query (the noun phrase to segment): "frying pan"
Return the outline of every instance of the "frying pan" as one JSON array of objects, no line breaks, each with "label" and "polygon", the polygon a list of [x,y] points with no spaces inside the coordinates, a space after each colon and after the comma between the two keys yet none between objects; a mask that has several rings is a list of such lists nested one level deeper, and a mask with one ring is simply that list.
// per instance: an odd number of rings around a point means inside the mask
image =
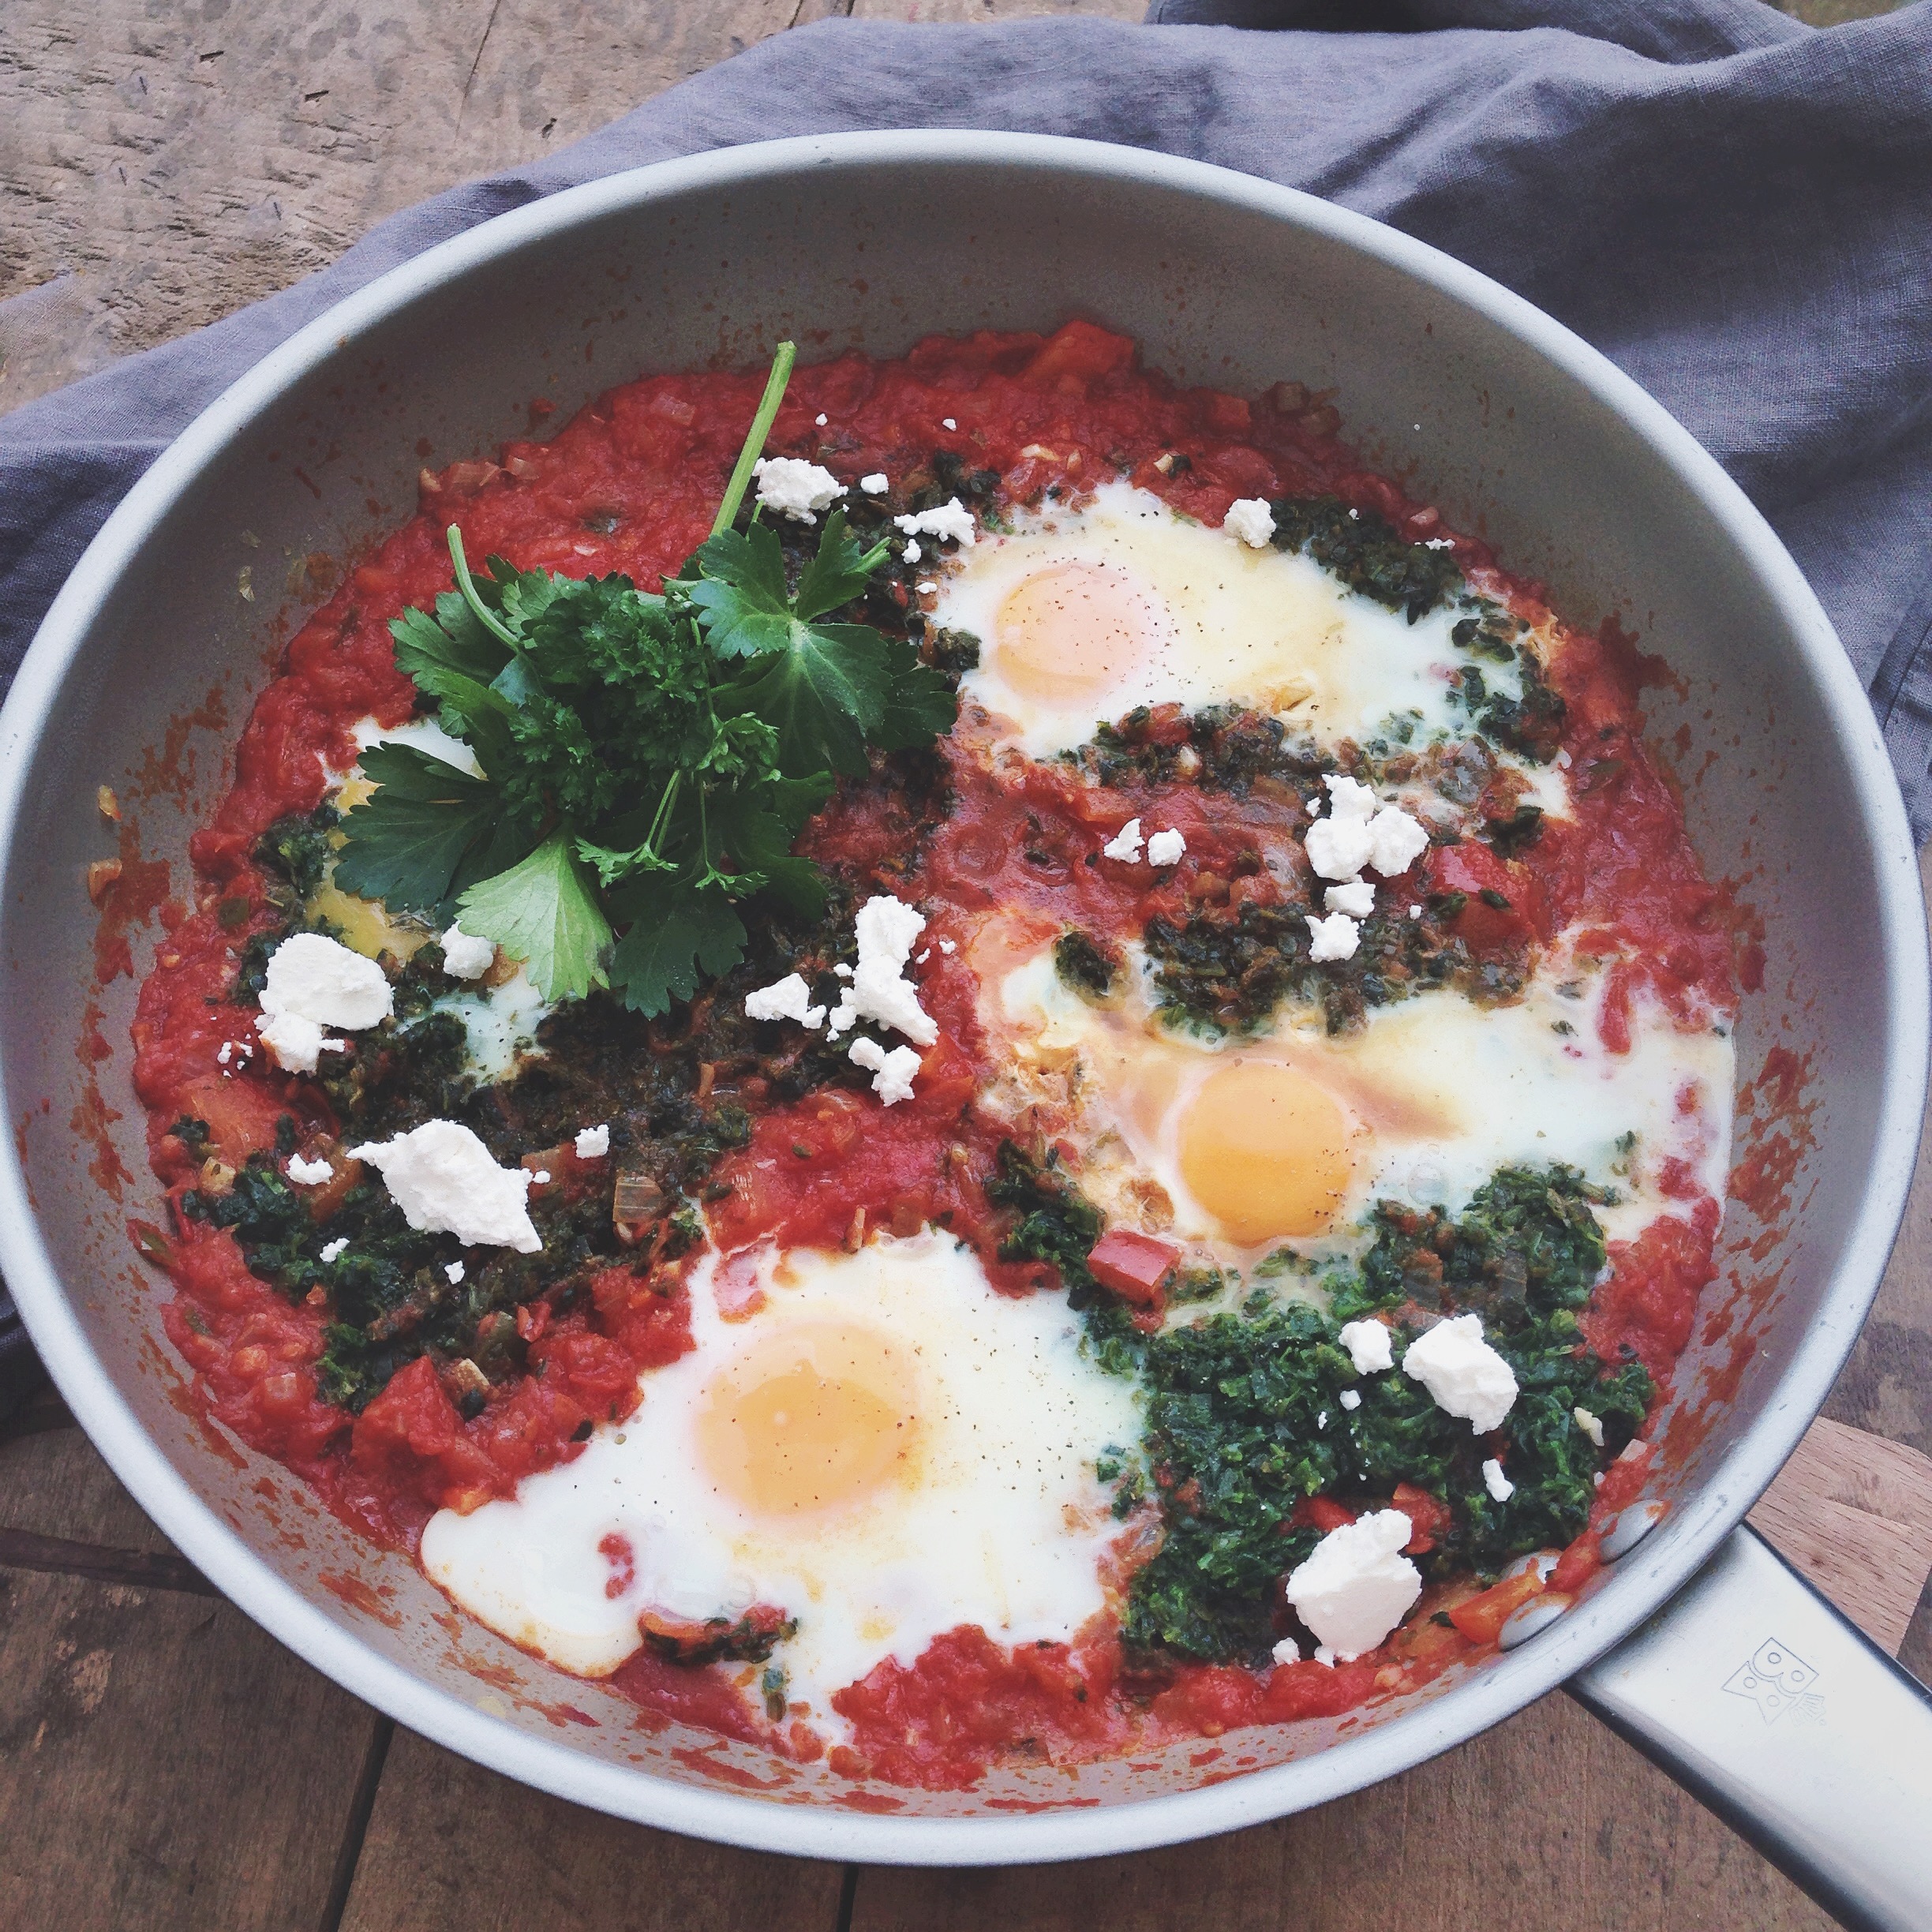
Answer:
[{"label": "frying pan", "polygon": [[[1401,1771],[1564,1684],[1710,1802],[1851,1924],[1932,1926],[1932,1702],[1739,1524],[1816,1412],[1867,1312],[1901,1213],[1922,1120],[1927,1044],[1927,949],[1912,843],[1872,714],[1823,612],[1777,538],[1717,465],[1653,401],[1577,338],[1496,284],[1401,234],[1309,197],[1182,159],[1067,140],[949,133],[852,135],[757,144],[608,178],[496,219],[385,275],[272,352],[205,413],[137,485],[85,555],[46,621],[0,717],[0,1263],[59,1387],[101,1451],[162,1529],[233,1600],[309,1661],[410,1728],[539,1788],[653,1825],[777,1852],[904,1864],[1057,1859],[1144,1848],[1272,1818]],[[881,1793],[676,1728],[652,1733],[622,1700],[462,1623],[409,1562],[364,1546],[279,1472],[200,1422],[155,1318],[164,1283],[135,1255],[128,1223],[157,1212],[127,1070],[134,980],[97,978],[84,867],[110,851],[95,788],[118,788],[127,835],[187,893],[186,835],[224,784],[224,747],[318,586],[412,509],[419,464],[484,455],[640,372],[762,361],[782,336],[818,354],[899,352],[928,331],[1050,327],[1072,313],[1129,332],[1176,379],[1252,394],[1286,376],[1333,391],[1354,437],[1586,625],[1614,613],[1673,668],[1649,706],[1706,866],[1762,927],[1764,972],[1739,1020],[1739,1155],[1755,1181],[1728,1214],[1721,1261],[1664,1419],[1653,1486],[1608,1543],[1616,1558],[1574,1602],[1530,1605],[1500,1653],[1353,1717],[1238,1734],[1209,1786],[1185,1747],[1128,1765],[1001,1769],[971,1794]],[[137,971],[164,930],[136,926]]]}]

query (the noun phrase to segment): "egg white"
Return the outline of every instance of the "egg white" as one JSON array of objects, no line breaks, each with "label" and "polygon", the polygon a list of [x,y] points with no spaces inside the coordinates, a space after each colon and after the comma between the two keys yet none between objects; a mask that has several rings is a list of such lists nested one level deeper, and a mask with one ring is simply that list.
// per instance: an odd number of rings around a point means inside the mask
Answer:
[{"label": "egg white", "polygon": [[[1372,737],[1394,717],[1406,718],[1422,738],[1466,727],[1451,706],[1447,677],[1468,661],[1450,640],[1458,612],[1440,608],[1416,623],[1350,590],[1305,555],[1249,548],[1230,534],[1178,515],[1152,492],[1113,481],[1077,505],[1016,511],[1012,534],[987,534],[938,573],[932,623],[974,634],[981,642],[980,665],[962,679],[961,692],[1005,723],[1005,738],[1036,759],[1084,743],[1098,721],[1118,718],[1137,706],[1177,702],[1190,709],[1236,701],[1285,717],[1323,745]],[[1068,564],[1099,569],[1135,587],[1159,636],[1145,663],[1122,672],[1099,702],[1050,705],[1014,686],[1002,658],[1001,611],[1009,595],[1029,578]],[[1518,697],[1520,683],[1511,669],[1485,664],[1482,674],[1492,689]]]},{"label": "egg white", "polygon": [[1619,1196],[1598,1215],[1612,1238],[1632,1235],[1668,1204],[1654,1185],[1658,1164],[1672,1156],[1688,1164],[1705,1190],[1722,1200],[1728,1166],[1734,1047],[1727,1028],[1682,1028],[1648,994],[1634,1002],[1628,1054],[1610,1054],[1598,1035],[1603,979],[1576,972],[1560,953],[1545,962],[1518,1002],[1486,1008],[1454,990],[1435,989],[1370,1012],[1359,1032],[1330,1036],[1321,1017],[1284,1008],[1271,1029],[1255,1038],[1214,1040],[1167,1028],[1154,1016],[1142,960],[1127,998],[1092,1005],[1059,980],[1048,946],[1008,971],[982,999],[988,1027],[1005,1043],[1012,1069],[998,1093],[1082,1150],[1081,1182],[1114,1219],[1202,1246],[1237,1267],[1267,1248],[1230,1241],[1191,1195],[1178,1151],[1185,1114],[1211,1074],[1232,1059],[1274,1060],[1304,1073],[1339,1103],[1346,1119],[1353,1179],[1328,1240],[1297,1241],[1309,1252],[1350,1245],[1370,1204],[1380,1199],[1460,1211],[1499,1166],[1567,1163]]},{"label": "egg white", "polygon": [[[638,1615],[651,1607],[698,1619],[769,1603],[798,1618],[798,1632],[777,1650],[792,1701],[809,1703],[814,1723],[837,1729],[829,1699],[889,1657],[910,1664],[938,1634],[978,1623],[998,1643],[1069,1640],[1104,1604],[1100,1563],[1119,1531],[1093,1467],[1101,1449],[1138,1440],[1136,1398],[1130,1384],[1104,1374],[1080,1351],[1080,1324],[1058,1294],[998,1295],[972,1252],[935,1230],[907,1240],[878,1239],[856,1254],[766,1254],[759,1264],[766,1304],[747,1320],[728,1321],[718,1310],[716,1257],[706,1256],[692,1281],[694,1351],[643,1377],[642,1408],[624,1424],[598,1427],[575,1462],[524,1479],[513,1498],[432,1517],[421,1541],[422,1567],[470,1613],[511,1640],[578,1675],[605,1676],[639,1647]],[[841,1506],[784,1518],[748,1510],[719,1486],[702,1454],[698,1417],[716,1376],[784,1327],[830,1319],[875,1331],[915,1365],[909,1402],[922,1439],[918,1479]],[[616,1597],[600,1541],[616,1533],[635,1551],[635,1578]]]}]

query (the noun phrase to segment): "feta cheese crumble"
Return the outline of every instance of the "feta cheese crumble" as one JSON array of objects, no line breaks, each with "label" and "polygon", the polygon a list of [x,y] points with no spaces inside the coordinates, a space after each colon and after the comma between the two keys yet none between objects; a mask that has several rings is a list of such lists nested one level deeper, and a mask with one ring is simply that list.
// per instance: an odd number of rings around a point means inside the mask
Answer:
[{"label": "feta cheese crumble", "polygon": [[942,428],[949,432],[957,432],[957,424],[955,418],[950,417],[942,419]]},{"label": "feta cheese crumble", "polygon": [[1359,880],[1327,886],[1324,896],[1326,910],[1331,915],[1339,913],[1359,920],[1368,917],[1374,909],[1375,887],[1371,882]]},{"label": "feta cheese crumble", "polygon": [[1155,867],[1170,866],[1178,863],[1187,850],[1185,836],[1177,829],[1170,829],[1157,832],[1147,841],[1146,855],[1148,863]]},{"label": "feta cheese crumble", "polygon": [[320,1252],[320,1258],[324,1264],[333,1264],[346,1250],[350,1244],[346,1237],[339,1237],[325,1244]]},{"label": "feta cheese crumble", "polygon": [[915,541],[908,539],[904,545],[903,552],[903,560],[908,564],[915,564],[922,560],[923,552],[920,545]]},{"label": "feta cheese crumble", "polygon": [[1129,819],[1115,836],[1102,848],[1103,856],[1128,863],[1139,863],[1144,842],[1140,818]]},{"label": "feta cheese crumble", "polygon": [[586,1160],[603,1159],[608,1155],[610,1139],[608,1123],[581,1129],[575,1136],[574,1151],[578,1159]]},{"label": "feta cheese crumble", "polygon": [[256,1032],[279,1066],[288,1072],[314,1073],[320,1052],[328,1046],[340,1050],[346,1043],[325,1038],[324,1028],[366,1028],[391,1016],[393,990],[378,964],[320,933],[298,933],[283,941],[268,962]]},{"label": "feta cheese crumble", "polygon": [[1341,1406],[1346,1410],[1352,1412],[1361,1406],[1361,1398],[1358,1391],[1351,1388],[1341,1391],[1339,1398]]},{"label": "feta cheese crumble", "polygon": [[1484,1339],[1481,1318],[1473,1313],[1441,1321],[1410,1345],[1402,1364],[1405,1375],[1422,1383],[1439,1408],[1449,1414],[1469,1420],[1474,1434],[1484,1434],[1500,1425],[1515,1401],[1518,1387],[1509,1364]]},{"label": "feta cheese crumble", "polygon": [[301,1185],[320,1185],[332,1179],[335,1171],[331,1163],[325,1159],[309,1160],[298,1154],[289,1158],[286,1171],[289,1180]]},{"label": "feta cheese crumble", "polygon": [[919,513],[897,515],[893,520],[896,527],[910,537],[924,534],[957,541],[961,548],[972,548],[975,542],[978,526],[972,512],[955,496],[944,505]]},{"label": "feta cheese crumble", "polygon": [[865,494],[875,496],[886,494],[889,488],[889,479],[885,472],[874,472],[860,477],[859,487]]},{"label": "feta cheese crumble", "polygon": [[1381,1644],[1420,1596],[1423,1582],[1415,1565],[1399,1553],[1415,1533],[1410,1518],[1399,1510],[1375,1511],[1326,1533],[1309,1558],[1289,1574],[1286,1587],[1287,1601],[1322,1645],[1342,1661],[1349,1661]]},{"label": "feta cheese crumble", "polygon": [[454,977],[465,980],[475,980],[488,971],[495,959],[495,946],[492,941],[462,932],[459,923],[454,923],[441,935],[440,942],[444,953],[445,970]]},{"label": "feta cheese crumble", "polygon": [[1271,1656],[1276,1665],[1286,1665],[1301,1661],[1301,1649],[1297,1640],[1290,1635],[1279,1639],[1272,1647]]},{"label": "feta cheese crumble", "polygon": [[811,1004],[809,986],[803,976],[795,972],[765,987],[754,990],[745,998],[745,1013],[749,1018],[762,1021],[792,1020],[814,1031],[825,1023],[826,1008]]},{"label": "feta cheese crumble", "polygon": [[915,591],[921,594],[930,594],[937,592],[938,586],[936,581],[929,579],[919,581],[915,586]]},{"label": "feta cheese crumble", "polygon": [[827,425],[828,417],[825,413],[820,413],[814,417],[815,426],[824,427]]},{"label": "feta cheese crumble", "polygon": [[1492,1457],[1481,1463],[1481,1473],[1486,1490],[1492,1499],[1499,1503],[1506,1502],[1514,1495],[1515,1487],[1505,1474],[1499,1460]]},{"label": "feta cheese crumble", "polygon": [[1337,912],[1322,918],[1305,915],[1311,933],[1310,959],[1316,963],[1345,960],[1353,957],[1359,945],[1359,923],[1347,914]]},{"label": "feta cheese crumble", "polygon": [[527,1194],[534,1177],[521,1167],[500,1168],[482,1140],[468,1126],[436,1118],[385,1143],[367,1144],[350,1150],[350,1157],[376,1166],[410,1225],[420,1231],[452,1233],[466,1245],[504,1245],[528,1254],[543,1246],[528,1214]]},{"label": "feta cheese crumble", "polygon": [[929,1046],[938,1040],[938,1026],[919,1005],[917,989],[903,974],[913,947],[926,923],[923,916],[891,895],[875,895],[860,908],[854,923],[859,955],[857,965],[828,1024],[829,1036],[835,1039],[863,1019],[898,1032],[918,1046]]},{"label": "feta cheese crumble", "polygon": [[465,1273],[464,1264],[459,1259],[447,1265],[444,1271],[447,1279],[452,1286],[459,1284],[464,1278]]},{"label": "feta cheese crumble", "polygon": [[824,510],[844,493],[844,487],[829,471],[803,459],[761,457],[754,466],[754,474],[758,479],[758,499],[762,504],[792,520],[809,525],[817,522],[816,512]]},{"label": "feta cheese crumble", "polygon": [[1573,1410],[1573,1418],[1580,1429],[1595,1447],[1600,1449],[1604,1446],[1604,1435],[1601,1417],[1578,1405]]},{"label": "feta cheese crumble", "polygon": [[1249,549],[1260,549],[1267,546],[1276,528],[1267,500],[1258,498],[1236,500],[1230,506],[1224,519],[1223,528]]},{"label": "feta cheese crumble", "polygon": [[888,1051],[869,1038],[863,1036],[853,1039],[848,1056],[854,1064],[874,1073],[873,1088],[884,1105],[888,1106],[912,1097],[914,1078],[920,1065],[920,1055],[910,1046],[897,1046]]},{"label": "feta cheese crumble", "polygon": [[1417,820],[1397,806],[1381,803],[1371,788],[1350,777],[1331,775],[1324,780],[1329,795],[1330,814],[1311,824],[1303,840],[1312,867],[1321,878],[1352,884],[1365,867],[1388,878],[1405,873],[1428,844],[1428,831]]},{"label": "feta cheese crumble", "polygon": [[1339,1343],[1349,1353],[1357,1376],[1386,1372],[1394,1366],[1391,1331],[1384,1324],[1371,1320],[1359,1320],[1343,1324],[1339,1333]]}]

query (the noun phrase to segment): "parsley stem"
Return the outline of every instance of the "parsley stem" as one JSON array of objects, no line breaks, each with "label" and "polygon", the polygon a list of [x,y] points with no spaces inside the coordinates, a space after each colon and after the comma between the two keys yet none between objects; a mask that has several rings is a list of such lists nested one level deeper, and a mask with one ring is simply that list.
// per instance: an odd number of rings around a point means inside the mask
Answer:
[{"label": "parsley stem", "polygon": [[789,341],[779,343],[766,388],[714,520],[711,534],[717,536],[732,526],[786,390],[796,360],[796,346]]},{"label": "parsley stem", "polygon": [[447,537],[459,588],[469,608],[485,627],[519,656],[521,653],[521,641],[481,600],[468,568],[459,526],[453,522],[447,527]]}]

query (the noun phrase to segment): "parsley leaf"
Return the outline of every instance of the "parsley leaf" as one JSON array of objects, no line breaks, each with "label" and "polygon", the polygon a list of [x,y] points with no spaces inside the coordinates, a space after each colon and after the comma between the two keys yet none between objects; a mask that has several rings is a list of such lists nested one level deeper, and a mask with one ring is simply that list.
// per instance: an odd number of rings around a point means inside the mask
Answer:
[{"label": "parsley leaf", "polygon": [[351,841],[336,860],[334,882],[346,892],[403,908],[440,913],[469,884],[520,860],[536,841],[502,815],[496,792],[486,782],[412,746],[384,742],[370,747],[360,757],[361,772],[377,788],[370,799],[349,814]]},{"label": "parsley leaf", "polygon": [[492,941],[511,957],[525,961],[531,979],[552,1000],[578,997],[608,983],[601,960],[612,936],[610,924],[575,854],[568,831],[559,829],[515,867],[470,887],[459,902],[463,930]]},{"label": "parsley leaf", "polygon": [[660,1013],[695,992],[702,973],[722,974],[741,959],[747,937],[743,923],[721,892],[698,890],[688,885],[654,905],[650,916],[636,918],[612,956],[610,982],[627,1005],[648,1015]]}]

